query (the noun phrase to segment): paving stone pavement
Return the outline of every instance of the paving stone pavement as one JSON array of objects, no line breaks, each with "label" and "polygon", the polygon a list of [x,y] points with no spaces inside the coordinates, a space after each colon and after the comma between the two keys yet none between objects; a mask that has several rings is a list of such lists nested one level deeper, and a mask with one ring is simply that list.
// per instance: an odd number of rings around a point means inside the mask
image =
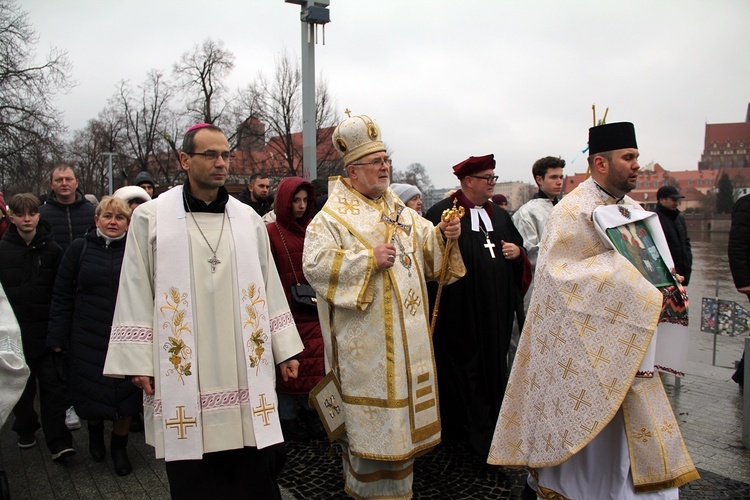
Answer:
[{"label": "paving stone pavement", "polygon": [[[750,451],[743,448],[741,441],[742,394],[730,379],[731,369],[692,362],[679,389],[675,389],[671,375],[664,379],[688,449],[701,474],[701,479],[681,488],[681,499],[750,499]],[[142,433],[132,433],[128,450],[134,469],[132,475],[121,477],[115,475],[110,457],[103,463],[94,462],[88,455],[88,434],[85,427],[74,432],[74,445],[78,454],[61,464],[53,463],[38,431],[39,446],[21,451],[17,446],[15,436],[7,422],[0,432],[0,465],[8,475],[12,499],[168,499],[169,494],[163,462],[154,459],[152,449],[144,443]],[[508,499],[519,498],[526,473],[518,470],[491,468],[457,443],[443,443],[435,450],[417,459],[415,467],[414,497],[422,499]],[[344,499],[340,458],[336,450],[323,440],[304,443],[287,443],[287,464],[280,478],[284,499]]]},{"label": "paving stone pavement", "polygon": [[[705,241],[694,241],[693,249],[695,261],[704,263],[694,270],[689,292],[691,298],[689,366],[678,390],[672,376],[663,377],[687,447],[702,478],[681,488],[681,499],[750,499],[750,451],[742,447],[742,395],[731,378],[733,361],[739,359],[745,341],[740,337],[717,337],[699,332],[701,295],[718,296],[747,306],[747,297],[736,292],[728,276],[726,260],[726,235],[713,235]],[[0,467],[7,472],[12,500],[41,499],[169,499],[168,483],[163,463],[154,458],[153,450],[143,442],[143,433],[132,434],[128,450],[134,469],[131,475],[122,478],[115,474],[109,456],[103,464],[92,461],[88,455],[88,435],[85,427],[74,432],[74,446],[79,453],[62,464],[53,463],[45,446],[41,443],[42,433],[37,431],[38,446],[25,450],[18,449],[15,436],[7,422],[0,432]],[[416,460],[415,468],[414,497],[420,499],[505,499],[518,498],[522,489],[525,474],[521,471],[491,469],[456,443],[444,443],[431,452]],[[287,464],[280,478],[283,499],[344,499],[340,457],[335,453],[330,457],[328,442],[314,441],[307,443],[287,443]]]}]

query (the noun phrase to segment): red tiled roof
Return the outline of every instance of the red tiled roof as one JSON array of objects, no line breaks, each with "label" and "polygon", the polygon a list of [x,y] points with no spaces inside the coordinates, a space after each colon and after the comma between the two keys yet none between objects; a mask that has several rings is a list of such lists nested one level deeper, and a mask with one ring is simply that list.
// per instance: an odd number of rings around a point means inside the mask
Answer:
[{"label": "red tiled roof", "polygon": [[[235,157],[232,163],[232,175],[247,176],[257,171],[261,171],[270,175],[278,175],[285,176],[289,175],[289,167],[285,157],[286,153],[284,141],[279,135],[270,139],[264,148],[258,151],[246,151],[238,150],[234,151]],[[318,165],[322,162],[339,160],[340,156],[333,147],[331,139],[335,126],[318,130],[320,140],[316,150]],[[297,175],[301,175],[302,167],[301,154],[303,143],[302,131],[290,135],[291,149],[296,152],[293,166]]]},{"label": "red tiled roof", "polygon": [[706,124],[704,149],[708,150],[715,141],[720,147],[728,142],[735,146],[742,139],[746,144],[750,144],[750,122],[743,122],[739,123]]}]

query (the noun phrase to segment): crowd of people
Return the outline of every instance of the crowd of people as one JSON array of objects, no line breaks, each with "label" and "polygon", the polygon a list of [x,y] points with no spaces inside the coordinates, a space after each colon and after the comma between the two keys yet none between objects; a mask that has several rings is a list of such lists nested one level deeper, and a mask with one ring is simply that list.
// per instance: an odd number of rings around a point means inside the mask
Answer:
[{"label": "crowd of people", "polygon": [[[528,498],[677,498],[677,487],[697,477],[657,371],[683,374],[678,345],[686,345],[687,295],[693,255],[675,187],[659,189],[656,214],[644,210],[626,194],[634,189],[639,167],[635,129],[631,123],[603,124],[589,129],[589,179],[561,198],[564,160],[547,155],[531,167],[539,193],[511,216],[497,194],[494,155],[472,156],[452,167],[461,187],[423,212],[422,192],[414,185],[391,183],[391,163],[378,123],[367,115],[348,117],[333,131],[333,144],[343,158],[345,176],[310,182],[296,176],[282,179],[272,195],[268,176],[255,173],[237,199],[225,187],[233,156],[226,135],[214,124],[196,124],[186,131],[179,156],[186,182],[157,196],[147,171],[94,207],[79,191],[74,169],[64,164],[53,169],[45,202],[26,192],[12,196],[0,248],[0,283],[20,329],[26,372],[14,382],[14,427],[20,448],[34,447],[40,426],[53,461],[75,455],[71,430],[87,421],[91,460],[106,460],[105,422],[111,422],[110,456],[117,475],[132,473],[126,446],[135,423],[143,422],[144,439],[164,460],[172,498],[207,496],[281,498],[277,480],[285,462],[284,441],[330,438],[340,448],[345,492],[355,498],[411,498],[415,459],[446,440],[457,440],[492,465],[529,468]],[[639,257],[621,252],[614,233],[632,230]],[[668,268],[660,280],[639,271],[644,265]],[[38,389],[41,419],[33,409]]]}]

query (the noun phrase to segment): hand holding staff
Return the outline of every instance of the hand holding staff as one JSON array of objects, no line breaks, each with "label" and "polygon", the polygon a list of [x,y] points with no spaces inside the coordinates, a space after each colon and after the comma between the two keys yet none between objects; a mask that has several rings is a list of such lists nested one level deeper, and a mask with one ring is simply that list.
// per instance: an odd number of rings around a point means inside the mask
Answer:
[{"label": "hand holding staff", "polygon": [[[460,226],[458,226],[458,234],[453,238],[448,239],[444,253],[437,293],[430,326],[430,334],[433,334],[436,323],[442,291],[444,285],[446,280],[451,251],[460,233]],[[457,207],[457,200],[454,199],[452,208],[444,211],[441,217],[441,220],[445,228],[449,223],[451,226],[459,224],[453,222],[464,216],[465,212],[464,207]]]}]

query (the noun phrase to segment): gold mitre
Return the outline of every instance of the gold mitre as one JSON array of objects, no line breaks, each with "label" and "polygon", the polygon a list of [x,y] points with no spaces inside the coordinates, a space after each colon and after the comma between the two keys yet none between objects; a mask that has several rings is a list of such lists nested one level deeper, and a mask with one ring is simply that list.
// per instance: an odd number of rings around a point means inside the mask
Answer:
[{"label": "gold mitre", "polygon": [[339,124],[333,132],[332,139],[335,148],[343,157],[343,161],[345,166],[363,157],[373,153],[386,150],[382,141],[380,129],[375,120],[365,115],[351,116]]}]

